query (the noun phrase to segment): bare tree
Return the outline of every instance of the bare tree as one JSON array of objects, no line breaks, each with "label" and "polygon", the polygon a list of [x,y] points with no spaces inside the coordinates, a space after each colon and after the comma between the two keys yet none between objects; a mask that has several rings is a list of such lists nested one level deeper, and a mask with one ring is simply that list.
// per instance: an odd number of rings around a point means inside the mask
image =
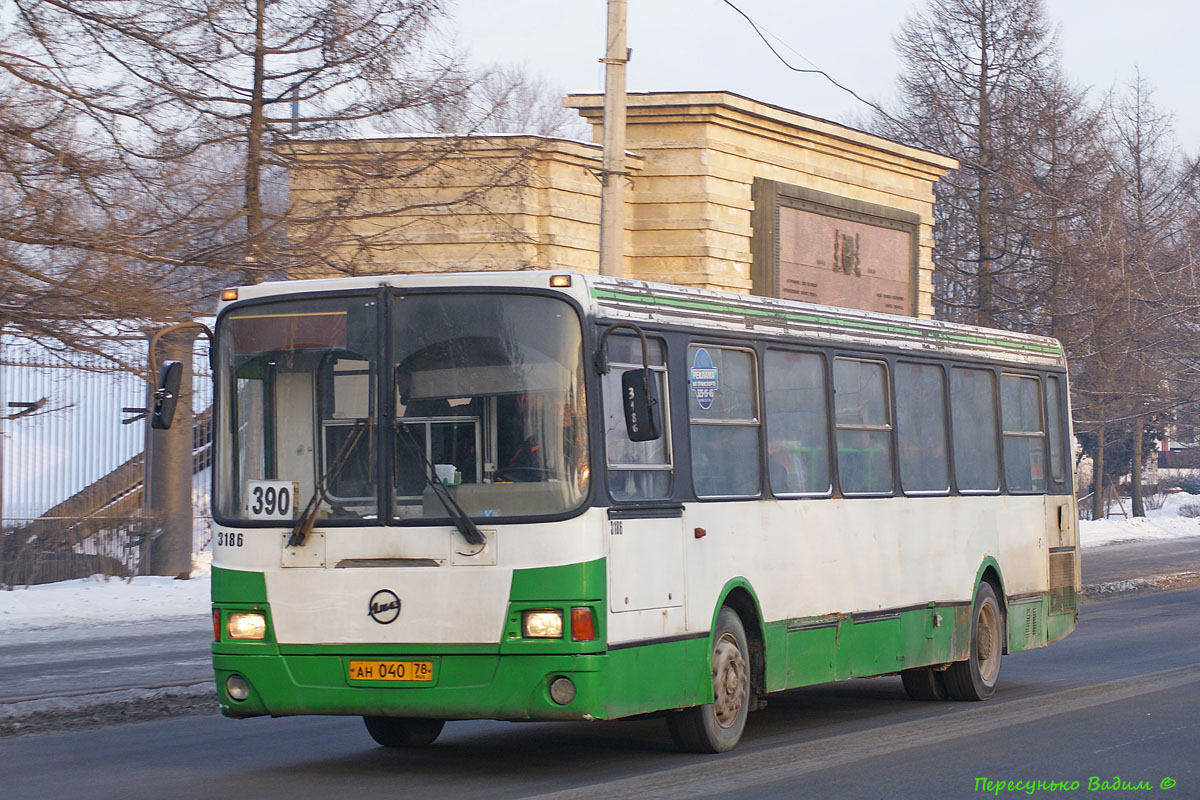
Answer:
[{"label": "bare tree", "polygon": [[1021,216],[1038,167],[1029,146],[1036,137],[1036,124],[1054,106],[1044,90],[1047,84],[1060,85],[1055,38],[1045,20],[1041,0],[929,0],[924,10],[907,19],[895,41],[904,66],[899,82],[903,110],[880,122],[883,132],[959,158],[962,168],[946,176],[938,185],[938,269],[934,302],[941,316],[992,326],[1020,326],[1031,265],[1028,255],[1032,245]]},{"label": "bare tree", "polygon": [[[285,173],[272,148],[280,141],[299,134],[344,134],[456,96],[467,86],[461,60],[423,49],[443,11],[438,0],[406,0],[357,3],[270,0],[158,3],[147,0],[17,0],[27,32],[60,63],[91,61],[113,86],[103,104],[87,104],[92,123],[107,129],[129,159],[210,169],[215,186],[231,180],[242,192],[237,208],[204,202],[192,209],[193,219],[206,216],[208,229],[224,233],[225,249],[206,241],[202,257],[210,266],[239,267],[252,279],[287,266],[273,255],[288,240],[280,223],[286,214]],[[76,82],[90,80],[66,69],[63,76]],[[233,170],[214,165],[237,164]]]},{"label": "bare tree", "polygon": [[[461,140],[444,134],[470,135],[532,120],[549,132],[566,124],[563,113],[550,114],[543,101],[544,87],[515,70],[505,73],[471,70],[445,34],[447,4],[441,0],[183,0],[169,5],[147,0],[15,0],[24,32],[59,65],[89,63],[86,73],[63,65],[56,78],[60,91],[96,93],[80,106],[90,126],[107,134],[124,160],[164,182],[159,211],[166,226],[173,212],[183,215],[168,242],[173,260],[232,280],[298,273],[358,271],[373,243],[356,240],[353,196],[375,179],[429,185],[447,160],[459,154]],[[360,151],[348,169],[335,170],[327,159],[297,158],[296,143],[435,133],[398,157],[394,147]],[[318,208],[309,196],[303,206],[292,204],[288,188],[304,169],[319,170],[323,180],[343,180]],[[474,189],[404,203],[388,210],[400,231],[411,214],[480,200],[479,192]],[[519,151],[483,180],[493,186],[511,185],[525,179]]]},{"label": "bare tree", "polygon": [[1107,268],[1122,278],[1114,290],[1121,323],[1116,331],[1126,364],[1121,376],[1128,405],[1132,449],[1131,478],[1133,514],[1145,516],[1142,494],[1143,432],[1149,422],[1196,398],[1198,386],[1190,368],[1199,352],[1195,342],[1194,316],[1200,307],[1187,227],[1186,201],[1189,187],[1188,176],[1175,145],[1169,117],[1155,109],[1150,88],[1139,74],[1122,95],[1109,100],[1110,172],[1115,187],[1114,224],[1118,247]]},{"label": "bare tree", "polygon": [[151,312],[149,296],[174,296],[186,281],[178,273],[183,263],[171,253],[170,243],[182,237],[179,215],[163,213],[160,175],[151,162],[136,165],[130,161],[92,111],[105,108],[113,99],[113,85],[99,83],[85,89],[72,84],[70,70],[32,38],[9,29],[0,48],[0,328],[11,334],[38,339],[50,347],[94,349],[92,343],[113,332],[110,319],[137,321]]},{"label": "bare tree", "polygon": [[1096,461],[1096,503],[1103,497],[1104,461],[1131,465],[1135,515],[1145,513],[1141,498],[1143,442],[1173,410],[1194,402],[1196,282],[1194,268],[1195,216],[1188,213],[1188,177],[1172,144],[1169,121],[1153,109],[1146,86],[1139,78],[1124,95],[1095,110],[1063,75],[1041,0],[929,0],[924,11],[908,19],[896,41],[906,65],[900,83],[904,111],[880,122],[881,129],[899,138],[954,155],[964,165],[938,185],[935,307],[941,316],[982,324],[1051,334],[1063,341],[1073,368],[1077,427]]},{"label": "bare tree", "polygon": [[449,132],[458,132],[464,120],[481,120],[475,132],[489,134],[528,134],[591,141],[591,128],[575,110],[563,106],[562,93],[543,78],[532,75],[523,68],[508,66],[491,69],[469,92],[476,110],[457,114],[457,121],[450,119]]}]

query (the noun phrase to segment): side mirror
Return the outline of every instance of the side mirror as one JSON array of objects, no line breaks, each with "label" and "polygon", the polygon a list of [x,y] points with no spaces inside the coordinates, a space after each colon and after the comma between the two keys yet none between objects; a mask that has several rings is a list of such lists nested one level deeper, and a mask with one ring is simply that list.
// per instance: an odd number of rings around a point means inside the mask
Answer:
[{"label": "side mirror", "polygon": [[621,379],[623,404],[628,438],[635,442],[658,440],[662,436],[661,429],[660,409],[656,391],[656,384],[651,370],[645,368],[623,371]]},{"label": "side mirror", "polygon": [[155,429],[165,430],[171,427],[176,408],[183,371],[183,364],[178,361],[165,361],[161,368],[157,387],[153,395],[153,406],[151,410],[151,426]]}]

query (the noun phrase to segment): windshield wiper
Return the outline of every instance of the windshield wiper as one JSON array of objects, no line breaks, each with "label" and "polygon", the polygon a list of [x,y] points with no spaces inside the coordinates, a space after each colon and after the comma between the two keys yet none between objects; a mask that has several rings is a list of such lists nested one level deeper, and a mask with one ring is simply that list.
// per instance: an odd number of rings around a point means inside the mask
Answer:
[{"label": "windshield wiper", "polygon": [[357,420],[329,467],[316,483],[313,495],[302,513],[287,542],[286,547],[301,546],[312,531],[326,485],[338,475],[358,443],[371,425],[370,418]]},{"label": "windshield wiper", "polygon": [[422,469],[422,474],[427,484],[444,507],[454,525],[468,543],[475,545],[486,545],[485,536],[455,500],[441,480],[434,476],[435,468],[422,451],[412,434],[405,425],[401,424],[397,426],[401,433],[401,439],[409,450],[410,454],[422,462],[427,469]]}]

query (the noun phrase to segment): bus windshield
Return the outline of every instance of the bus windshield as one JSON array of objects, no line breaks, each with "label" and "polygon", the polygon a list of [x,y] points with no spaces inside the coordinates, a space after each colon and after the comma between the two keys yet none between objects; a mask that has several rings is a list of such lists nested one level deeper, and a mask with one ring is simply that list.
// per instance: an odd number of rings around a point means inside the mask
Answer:
[{"label": "bus windshield", "polygon": [[[452,516],[430,482],[440,481],[460,508],[474,518],[559,515],[580,507],[588,491],[589,467],[580,319],[567,303],[549,296],[458,292],[392,295],[384,315],[376,297],[282,300],[236,309],[222,316],[217,333],[221,394],[218,405],[223,436],[218,449],[214,507],[222,519],[292,522],[310,501],[317,504],[317,521],[441,522]],[[384,319],[391,329],[380,334]]]}]

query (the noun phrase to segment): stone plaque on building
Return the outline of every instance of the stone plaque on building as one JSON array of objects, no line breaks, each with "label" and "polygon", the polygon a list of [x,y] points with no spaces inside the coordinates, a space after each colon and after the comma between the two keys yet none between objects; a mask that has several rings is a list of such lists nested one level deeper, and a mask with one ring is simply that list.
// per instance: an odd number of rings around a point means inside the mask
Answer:
[{"label": "stone plaque on building", "polygon": [[779,298],[898,314],[916,315],[917,233],[920,220],[915,214],[766,180],[756,180],[754,186],[755,209],[753,215],[754,293]]}]

